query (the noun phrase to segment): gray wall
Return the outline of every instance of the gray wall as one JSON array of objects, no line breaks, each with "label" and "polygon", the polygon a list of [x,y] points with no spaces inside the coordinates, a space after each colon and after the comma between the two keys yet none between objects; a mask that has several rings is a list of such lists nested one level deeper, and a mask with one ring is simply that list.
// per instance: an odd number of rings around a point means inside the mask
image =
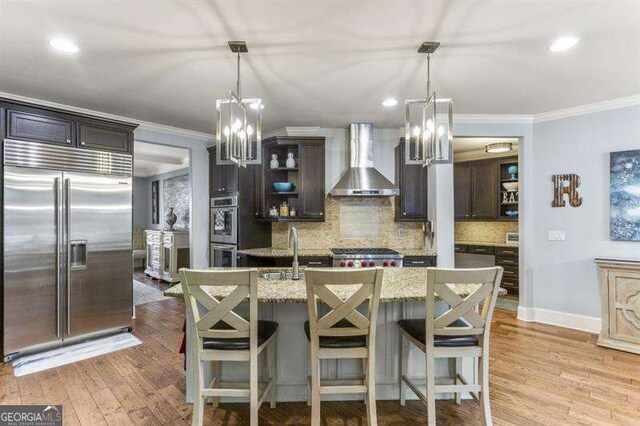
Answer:
[{"label": "gray wall", "polygon": [[193,136],[190,132],[183,132],[177,133],[170,129],[166,131],[143,128],[138,128],[135,132],[135,140],[163,145],[179,147],[189,149],[190,153],[189,160],[190,167],[191,197],[190,254],[190,264],[192,268],[207,268],[209,264],[208,254],[209,250],[208,222],[209,204],[208,175],[208,156],[207,147],[213,145],[213,139]]},{"label": "gray wall", "polygon": [[138,228],[147,229],[148,225],[150,222],[150,202],[151,198],[150,193],[150,188],[148,186],[147,178],[135,177],[133,179],[133,223],[134,228]]},{"label": "gray wall", "polygon": [[[164,180],[175,177],[189,174],[189,168],[185,168],[179,170],[143,178],[134,178],[134,227],[141,227],[145,229],[162,229],[166,227],[164,205],[164,195],[163,186]],[[152,224],[151,211],[151,181],[160,180],[159,189],[159,224]]]},{"label": "gray wall", "polygon": [[[534,124],[535,149],[534,154],[534,210],[535,232],[531,241],[536,255],[532,266],[534,270],[534,307],[600,318],[600,299],[594,257],[604,256],[640,259],[640,243],[613,241],[609,240],[609,152],[636,149],[640,149],[640,106],[634,106]],[[583,200],[581,207],[551,208],[551,202],[553,197],[551,175],[560,173],[577,173],[582,180],[578,190]],[[548,230],[566,231],[566,241],[548,241]]]}]

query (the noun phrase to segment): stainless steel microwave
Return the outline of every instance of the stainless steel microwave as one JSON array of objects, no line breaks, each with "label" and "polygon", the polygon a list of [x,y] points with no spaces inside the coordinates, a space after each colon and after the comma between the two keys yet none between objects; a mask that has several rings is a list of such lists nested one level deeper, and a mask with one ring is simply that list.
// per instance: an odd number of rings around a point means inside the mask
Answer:
[{"label": "stainless steel microwave", "polygon": [[230,196],[211,198],[210,217],[210,237],[212,243],[238,244],[238,212],[237,195]]}]

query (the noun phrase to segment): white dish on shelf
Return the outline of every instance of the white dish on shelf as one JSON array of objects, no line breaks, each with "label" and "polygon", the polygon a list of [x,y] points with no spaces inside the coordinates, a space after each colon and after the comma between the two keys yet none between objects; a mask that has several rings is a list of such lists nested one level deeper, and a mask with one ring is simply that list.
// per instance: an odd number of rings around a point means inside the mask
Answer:
[{"label": "white dish on shelf", "polygon": [[505,189],[506,190],[510,192],[518,191],[518,182],[503,182],[502,184]]}]

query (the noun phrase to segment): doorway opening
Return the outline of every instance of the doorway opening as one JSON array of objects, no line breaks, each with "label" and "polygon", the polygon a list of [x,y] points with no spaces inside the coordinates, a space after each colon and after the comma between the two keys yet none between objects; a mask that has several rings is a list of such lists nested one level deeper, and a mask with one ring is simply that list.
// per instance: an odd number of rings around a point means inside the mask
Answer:
[{"label": "doorway opening", "polygon": [[164,300],[163,291],[179,282],[178,271],[181,267],[189,267],[189,239],[192,194],[189,161],[190,153],[188,149],[135,141],[134,147],[133,210],[133,232],[134,270],[133,283],[134,305]]},{"label": "doorway opening", "polygon": [[503,266],[504,272],[501,287],[506,290],[507,294],[499,298],[497,307],[516,311],[519,303],[519,220],[521,212],[519,176],[519,138],[511,137],[455,137],[453,141],[454,161],[454,210],[455,268],[465,268]]}]

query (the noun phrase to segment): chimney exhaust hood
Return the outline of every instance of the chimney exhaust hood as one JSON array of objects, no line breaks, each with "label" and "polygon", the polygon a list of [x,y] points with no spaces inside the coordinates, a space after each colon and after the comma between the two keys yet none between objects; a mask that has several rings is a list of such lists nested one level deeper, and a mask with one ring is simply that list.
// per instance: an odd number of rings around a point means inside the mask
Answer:
[{"label": "chimney exhaust hood", "polygon": [[377,170],[373,166],[373,130],[374,128],[372,123],[354,123],[349,125],[349,167],[337,183],[329,193],[333,196],[366,196],[370,197],[391,196],[399,195],[399,190]]}]

